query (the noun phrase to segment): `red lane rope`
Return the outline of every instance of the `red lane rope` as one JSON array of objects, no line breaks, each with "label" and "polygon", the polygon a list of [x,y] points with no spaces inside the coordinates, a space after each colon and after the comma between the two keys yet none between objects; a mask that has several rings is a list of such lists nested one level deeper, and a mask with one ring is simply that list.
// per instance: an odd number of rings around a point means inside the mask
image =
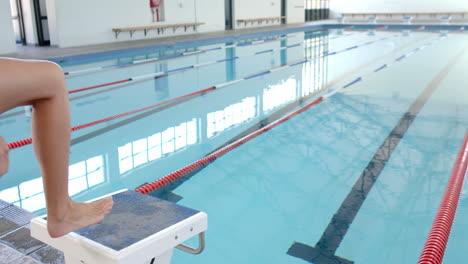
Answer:
[{"label": "red lane rope", "polygon": [[319,97],[319,98],[289,114],[250,134],[198,160],[181,169],[178,170],[160,179],[146,185],[139,187],[135,191],[140,193],[147,194],[152,192],[174,181],[187,175],[195,170],[207,165],[223,155],[245,143],[256,137],[261,134],[284,122],[301,113],[311,107],[323,101],[323,97]]},{"label": "red lane rope", "polygon": [[67,93],[71,94],[83,91],[99,88],[121,83],[132,81],[132,78],[128,78],[128,79],[121,80],[108,83],[92,86],[84,88],[72,90],[71,90]]},{"label": "red lane rope", "polygon": [[[189,97],[216,89],[216,87],[214,86],[208,88],[191,93],[178,97],[174,98],[161,102],[141,108],[127,112],[116,115],[98,120],[84,124],[72,127],[70,131],[74,131],[95,125],[108,121],[113,120],[118,118],[147,110],[166,104],[179,100]],[[27,139],[14,142],[8,144],[9,149],[17,148],[28,145],[32,143],[32,138]]]},{"label": "red lane rope", "polygon": [[468,165],[468,133],[467,131],[464,142],[460,150],[442,200],[435,218],[430,232],[421,255],[417,264],[438,264],[442,263],[446,247],[449,237],[451,229],[455,216]]},{"label": "red lane rope", "polygon": [[32,138],[30,138],[28,139],[20,140],[15,142],[9,143],[8,144],[9,149],[19,148],[20,147],[28,145],[32,143]]}]

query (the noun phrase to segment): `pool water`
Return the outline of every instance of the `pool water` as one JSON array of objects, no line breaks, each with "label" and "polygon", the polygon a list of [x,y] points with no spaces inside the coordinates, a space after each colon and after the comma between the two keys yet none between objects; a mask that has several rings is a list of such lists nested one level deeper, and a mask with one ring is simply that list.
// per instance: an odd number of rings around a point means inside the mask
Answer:
[{"label": "pool water", "polygon": [[[72,125],[75,126],[162,102],[214,86],[219,88],[181,100],[105,122],[73,132],[70,162],[70,194],[77,200],[84,201],[122,189],[133,189],[158,179],[195,161],[247,133],[271,122],[277,117],[349,84],[320,103],[224,155],[184,181],[167,187],[158,196],[207,213],[209,217],[206,250],[196,257],[176,250],[172,263],[309,263],[290,250],[296,242],[360,264],[417,262],[468,126],[468,92],[463,85],[468,59],[468,34],[460,32],[410,31],[367,31],[330,29],[327,33],[302,32],[265,36],[270,41],[248,44],[259,39],[248,39],[173,50],[133,51],[107,58],[62,63],[63,71],[71,72],[185,53],[185,56],[67,75],[68,90],[73,90],[161,72],[159,78],[145,78],[71,94]],[[45,214],[45,202],[39,169],[30,145],[11,151],[11,170],[0,181],[0,198],[38,214]],[[445,263],[463,263],[468,226],[468,194],[465,188],[446,254]],[[9,142],[30,138],[30,118],[21,107],[0,115],[0,134]],[[353,186],[364,172],[372,169],[376,153],[385,158],[385,164],[367,193]],[[414,121],[403,123],[407,129],[392,154],[383,144],[408,111],[414,115]],[[355,217],[334,218],[338,212],[352,212],[349,195],[359,197],[351,200],[360,203]],[[328,226],[340,232],[324,233]],[[421,101],[420,112],[412,112]],[[422,99],[429,89],[434,92]],[[339,263],[320,260],[316,263]],[[239,81],[225,86],[221,85],[235,80]],[[193,65],[197,67],[178,70]]]}]

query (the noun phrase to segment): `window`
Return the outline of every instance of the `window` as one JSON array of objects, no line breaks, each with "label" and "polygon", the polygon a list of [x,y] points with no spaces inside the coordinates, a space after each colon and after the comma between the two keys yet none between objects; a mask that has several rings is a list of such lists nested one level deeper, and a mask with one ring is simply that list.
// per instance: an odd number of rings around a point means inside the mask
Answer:
[{"label": "window", "polygon": [[291,78],[285,81],[280,84],[276,85],[272,85],[263,91],[263,111],[267,112],[268,111],[273,109],[288,102],[290,102],[296,99],[296,79]]},{"label": "window", "polygon": [[[81,162],[79,162],[69,166],[69,193],[71,196],[97,185],[105,182],[104,160],[103,156],[97,156]],[[6,201],[24,209],[33,212],[45,209],[46,207],[44,189],[41,177],[24,182],[17,186],[4,190],[0,192],[0,199]]]},{"label": "window", "polygon": [[305,19],[306,21],[310,21],[328,19],[329,17],[329,0],[304,0],[305,14]]},{"label": "window", "polygon": [[304,64],[302,72],[302,95],[303,97],[316,92],[320,91],[326,87],[327,79],[327,67],[328,57],[322,55],[328,51],[328,36],[316,36],[305,40],[305,54],[309,61]]},{"label": "window", "polygon": [[128,143],[123,146],[118,148],[119,162],[119,169],[121,174],[147,163],[161,158],[166,155],[168,155],[184,148],[190,145],[196,144],[198,139],[197,122],[195,118],[190,121],[182,123],[174,127],[170,127],[163,131],[154,134],[146,138],[141,139]]},{"label": "window", "polygon": [[83,191],[101,183],[104,183],[105,179],[104,174],[104,161],[103,156],[97,156],[81,162],[69,166],[69,192],[70,196],[72,196]]},{"label": "window", "polygon": [[256,116],[256,101],[255,97],[247,97],[240,102],[229,106],[224,109],[219,111],[213,112],[207,114],[207,137],[210,138],[217,134],[219,132],[221,132],[236,125],[246,121]]}]

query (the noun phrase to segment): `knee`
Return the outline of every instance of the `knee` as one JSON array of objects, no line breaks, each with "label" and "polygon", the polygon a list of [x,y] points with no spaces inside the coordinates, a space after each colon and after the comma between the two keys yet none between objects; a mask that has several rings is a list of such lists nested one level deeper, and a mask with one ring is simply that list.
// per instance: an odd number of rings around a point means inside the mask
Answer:
[{"label": "knee", "polygon": [[62,82],[65,80],[64,73],[60,66],[53,62],[45,61],[40,63],[42,64],[41,66],[44,70],[46,72],[46,76],[52,81],[57,81]]},{"label": "knee", "polygon": [[64,73],[60,66],[53,62],[43,61],[45,62],[38,62],[42,65],[40,65],[42,73],[42,77],[43,79],[46,83],[46,87],[51,90],[54,94],[67,92],[66,91],[66,89]]}]

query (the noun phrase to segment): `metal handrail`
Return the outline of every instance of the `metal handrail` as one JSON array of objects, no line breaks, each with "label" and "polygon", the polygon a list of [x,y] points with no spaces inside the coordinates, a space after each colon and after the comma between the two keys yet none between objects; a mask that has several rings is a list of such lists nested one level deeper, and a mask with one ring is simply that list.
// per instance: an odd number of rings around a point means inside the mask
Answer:
[{"label": "metal handrail", "polygon": [[188,253],[196,255],[197,254],[201,254],[205,247],[205,233],[203,232],[202,231],[199,235],[199,247],[196,249],[193,248],[189,246],[183,244],[179,244],[179,245],[175,247],[177,248]]}]

